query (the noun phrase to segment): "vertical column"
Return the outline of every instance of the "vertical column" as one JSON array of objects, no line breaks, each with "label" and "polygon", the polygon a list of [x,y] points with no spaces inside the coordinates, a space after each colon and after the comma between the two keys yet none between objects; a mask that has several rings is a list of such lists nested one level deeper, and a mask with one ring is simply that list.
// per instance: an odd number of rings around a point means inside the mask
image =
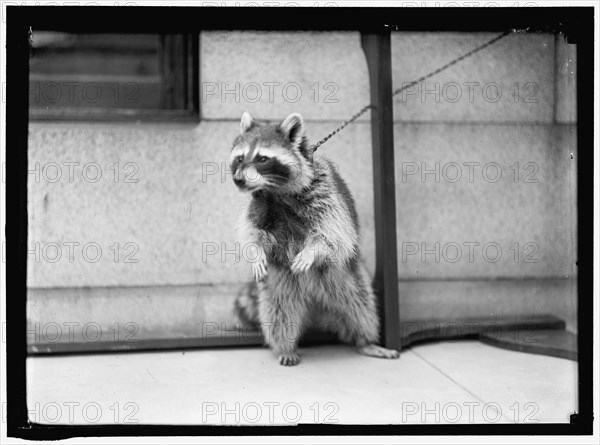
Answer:
[{"label": "vertical column", "polygon": [[374,190],[376,256],[376,269],[374,281],[374,288],[378,297],[381,323],[381,333],[380,337],[382,344],[389,348],[400,349],[400,327],[397,264],[395,181],[393,126],[392,73],[391,68],[391,42],[389,30],[378,33],[361,33],[361,44],[366,57],[370,79],[370,90],[372,109],[371,117]]}]

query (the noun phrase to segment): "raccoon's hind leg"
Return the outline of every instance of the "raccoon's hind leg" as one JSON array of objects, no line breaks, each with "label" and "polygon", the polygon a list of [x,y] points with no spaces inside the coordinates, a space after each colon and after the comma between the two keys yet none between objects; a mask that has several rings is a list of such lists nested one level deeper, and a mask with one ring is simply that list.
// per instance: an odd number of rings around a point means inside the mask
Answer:
[{"label": "raccoon's hind leg", "polygon": [[[356,343],[358,352],[364,355],[373,357],[391,359],[396,359],[400,357],[400,353],[396,350],[385,348],[376,344],[365,337],[364,338],[358,337]],[[367,294],[367,310],[374,315],[377,320],[377,330],[379,330],[379,317],[377,311],[376,298],[373,292],[369,276],[364,265],[360,262],[357,266],[359,287],[365,296]]]},{"label": "raccoon's hind leg", "polygon": [[297,352],[297,343],[302,332],[306,311],[306,298],[300,294],[297,280],[288,273],[273,267],[265,283],[259,283],[259,316],[264,339],[278,358],[280,364],[286,366],[293,366],[299,363],[300,357]]},{"label": "raccoon's hind leg", "polygon": [[329,297],[334,303],[335,309],[341,313],[335,326],[339,337],[343,342],[355,344],[359,353],[373,357],[393,359],[399,358],[399,351],[388,349],[377,345],[379,334],[379,320],[376,303],[368,275],[363,265],[359,263],[355,263],[352,275],[354,279],[349,280],[347,274],[334,273],[329,282]]}]

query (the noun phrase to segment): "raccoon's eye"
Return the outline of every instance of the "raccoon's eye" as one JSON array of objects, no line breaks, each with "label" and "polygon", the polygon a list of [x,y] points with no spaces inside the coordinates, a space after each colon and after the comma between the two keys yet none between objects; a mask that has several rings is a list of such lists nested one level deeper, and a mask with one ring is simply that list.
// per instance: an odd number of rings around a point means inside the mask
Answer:
[{"label": "raccoon's eye", "polygon": [[264,163],[268,161],[269,159],[268,157],[264,156],[260,156],[257,160],[258,163]]},{"label": "raccoon's eye", "polygon": [[236,160],[241,163],[242,162],[244,157],[240,155],[240,156],[237,157]]}]

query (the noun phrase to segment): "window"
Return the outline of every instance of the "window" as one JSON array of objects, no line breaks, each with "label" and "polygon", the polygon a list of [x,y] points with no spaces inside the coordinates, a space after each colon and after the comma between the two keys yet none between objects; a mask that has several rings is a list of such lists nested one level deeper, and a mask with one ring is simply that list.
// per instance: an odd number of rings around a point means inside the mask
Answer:
[{"label": "window", "polygon": [[75,34],[53,31],[33,31],[30,63],[29,94],[30,118],[36,120],[131,120],[136,121],[197,120],[199,115],[198,96],[198,35],[150,34]]}]

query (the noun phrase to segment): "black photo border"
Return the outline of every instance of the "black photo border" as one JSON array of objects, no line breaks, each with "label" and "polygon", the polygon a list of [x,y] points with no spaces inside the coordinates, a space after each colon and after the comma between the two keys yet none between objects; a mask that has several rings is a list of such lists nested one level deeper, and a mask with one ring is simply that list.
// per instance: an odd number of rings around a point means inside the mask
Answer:
[{"label": "black photo border", "polygon": [[[6,224],[7,394],[7,436],[32,440],[53,440],[72,437],[97,436],[150,436],[335,435],[585,435],[592,434],[593,406],[592,370],[593,362],[593,180],[594,16],[594,7],[441,8],[373,8],[279,7],[257,8],[219,7],[99,7],[87,6],[79,7],[17,6],[7,5],[6,10],[7,85],[6,94]],[[529,28],[530,32],[563,30],[569,42],[577,44],[577,124],[578,282],[579,412],[571,417],[571,424],[459,425],[323,425],[273,426],[139,425],[55,426],[30,423],[27,417],[26,390],[26,356],[27,186],[28,86],[29,30],[50,22],[68,32],[196,32],[202,30],[311,30],[318,31],[355,30],[381,32],[391,25],[402,31],[440,31],[501,32],[511,28]]]}]

